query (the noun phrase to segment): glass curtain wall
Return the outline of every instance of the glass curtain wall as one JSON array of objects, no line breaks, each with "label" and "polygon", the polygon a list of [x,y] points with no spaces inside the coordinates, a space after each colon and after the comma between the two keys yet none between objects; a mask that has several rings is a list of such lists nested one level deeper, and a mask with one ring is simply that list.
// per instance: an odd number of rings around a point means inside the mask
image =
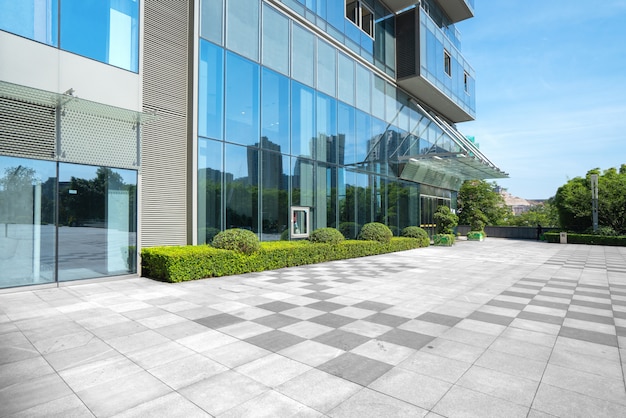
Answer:
[{"label": "glass curtain wall", "polygon": [[3,273],[0,279],[0,287],[10,287],[136,273],[136,197],[137,171],[8,157],[0,157],[0,269]]},{"label": "glass curtain wall", "polygon": [[[418,184],[401,181],[386,160],[410,152],[426,152],[443,134],[409,103],[408,98],[372,71],[264,2],[252,13],[261,24],[254,24],[235,10],[235,1],[203,0],[203,10],[216,11],[214,16],[206,12],[201,16],[200,41],[198,117],[198,243],[209,242],[218,230],[236,227],[252,230],[263,240],[287,239],[288,213],[291,206],[309,207],[313,229],[333,225],[349,236],[356,237],[362,224],[373,221],[384,222],[397,233],[404,227],[420,223],[420,188]],[[204,27],[214,21],[220,28],[224,21],[228,27],[224,45],[216,30]],[[252,43],[240,38],[237,28],[245,24]]]}]

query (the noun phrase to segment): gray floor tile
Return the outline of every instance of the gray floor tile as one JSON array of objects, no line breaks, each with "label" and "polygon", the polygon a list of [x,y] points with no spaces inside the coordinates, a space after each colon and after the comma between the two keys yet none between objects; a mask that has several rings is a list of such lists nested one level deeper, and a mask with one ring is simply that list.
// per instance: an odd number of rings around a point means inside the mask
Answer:
[{"label": "gray floor tile", "polygon": [[277,353],[313,367],[316,367],[345,353],[345,351],[328,345],[309,340],[305,340],[297,344],[282,350]]},{"label": "gray floor tile", "polygon": [[370,340],[370,338],[368,337],[337,329],[315,337],[313,340],[314,341],[324,344],[346,351],[351,350]]},{"label": "gray floor tile", "polygon": [[475,362],[476,365],[504,373],[540,382],[547,363],[546,361],[540,361],[505,353],[489,349]]},{"label": "gray floor tile", "polygon": [[462,361],[431,354],[423,351],[418,351],[399,364],[398,367],[451,383],[454,383],[471,367],[472,363]]},{"label": "gray floor tile", "polygon": [[418,350],[423,347],[434,339],[432,336],[404,330],[400,329],[393,329],[376,338],[377,339]]},{"label": "gray floor tile", "polygon": [[421,315],[414,319],[419,319],[417,320],[432,322],[437,324],[449,326],[453,326],[460,322],[463,318],[456,317],[449,315],[442,314],[430,312]]},{"label": "gray floor tile", "polygon": [[484,312],[475,312],[467,318],[473,320],[486,322],[494,324],[503,325],[507,326],[515,319],[507,316],[493,314]]},{"label": "gray floor tile", "polygon": [[373,301],[365,301],[352,305],[352,306],[356,308],[363,309],[380,312],[390,308],[394,307],[394,305],[387,304]]},{"label": "gray floor tile", "polygon": [[270,390],[250,400],[219,415],[219,418],[260,417],[272,418],[277,417],[307,417],[322,416],[318,412],[296,401],[273,390]]},{"label": "gray floor tile", "polygon": [[228,370],[225,366],[202,355],[198,354],[194,354],[187,357],[181,358],[150,369],[147,371],[172,388],[177,390],[197,382]]},{"label": "gray floor tile", "polygon": [[93,418],[94,416],[80,399],[76,395],[72,394],[64,397],[45,402],[21,411],[17,413],[10,415],[10,418],[30,418],[35,417],[58,418],[64,418],[68,417],[77,418]]},{"label": "gray floor tile", "polygon": [[534,398],[539,382],[485,368],[478,366],[473,366],[458,380],[457,384],[466,388],[515,403],[524,406],[530,407]]},{"label": "gray floor tile", "polygon": [[372,390],[364,388],[356,394],[328,413],[329,416],[335,418],[360,418],[399,417],[425,417],[428,411],[411,404]]},{"label": "gray floor tile", "polygon": [[216,329],[227,326],[232,325],[244,321],[244,319],[238,317],[227,313],[222,313],[220,314],[214,315],[207,317],[196,319],[195,322],[209,328]]},{"label": "gray floor tile", "polygon": [[331,312],[344,308],[346,308],[346,305],[341,304],[327,301],[321,301],[317,302],[306,305],[307,308],[314,309],[325,312]]},{"label": "gray floor tile", "polygon": [[281,312],[290,309],[296,308],[299,306],[293,304],[280,301],[273,301],[275,302],[271,302],[257,306],[258,308],[263,309],[274,312]]},{"label": "gray floor tile", "polygon": [[269,387],[275,387],[293,378],[302,374],[311,369],[312,367],[275,353],[273,353],[243,365],[236,368],[236,371],[261,383]]},{"label": "gray floor tile", "polygon": [[546,323],[560,326],[563,322],[563,318],[561,317],[533,312],[525,311],[521,311],[517,318]]},{"label": "gray floor tile", "polygon": [[0,412],[3,416],[12,414],[72,395],[72,391],[62,379],[56,374],[47,374],[43,376],[28,380],[19,382],[0,390]]},{"label": "gray floor tile", "polygon": [[370,340],[351,350],[351,352],[357,354],[393,365],[397,365],[416,352],[415,350],[410,348],[379,340]]},{"label": "gray floor tile", "polygon": [[546,369],[542,381],[542,383],[590,396],[626,406],[626,394],[623,379],[608,378],[594,374],[559,366],[554,364],[549,364]]},{"label": "gray floor tile", "polygon": [[409,321],[409,318],[402,317],[385,313],[377,313],[370,316],[363,318],[363,321],[366,321],[395,328]]},{"label": "gray floor tile", "polygon": [[452,387],[451,383],[424,375],[419,374],[409,370],[401,368],[394,368],[369,385],[369,388],[425,409],[430,410],[448,391]]},{"label": "gray floor tile", "polygon": [[475,391],[458,386],[454,386],[435,407],[433,411],[443,416],[452,418],[456,417],[499,418],[505,417],[510,418],[526,418],[529,408],[525,407]]},{"label": "gray floor tile", "polygon": [[351,353],[346,353],[317,367],[317,369],[361,385],[366,386],[392,368],[392,366],[388,364]]},{"label": "gray floor tile", "polygon": [[300,322],[300,319],[278,313],[270,315],[261,317],[252,321],[259,324],[264,325],[268,327],[276,329],[280,328],[296,323]]},{"label": "gray floor tile", "polygon": [[275,330],[249,338],[248,337],[245,341],[272,352],[276,352],[296,344],[304,340],[303,338],[279,330]]},{"label": "gray floor tile", "polygon": [[356,319],[344,316],[331,313],[326,313],[309,319],[310,322],[314,322],[323,325],[333,328],[339,328],[355,321]]},{"label": "gray floor tile", "polygon": [[540,386],[532,406],[533,409],[560,417],[579,417],[610,418],[626,416],[626,408],[622,405],[567,390],[543,383]]},{"label": "gray floor tile", "polygon": [[177,393],[171,393],[141,404],[115,415],[114,418],[141,418],[145,417],[158,418],[183,417],[196,418],[210,417],[210,415],[194,404]]},{"label": "gray floor tile", "polygon": [[618,347],[616,335],[604,334],[605,333],[591,331],[568,327],[561,327],[559,334],[560,337],[565,337],[585,341],[614,347]]}]

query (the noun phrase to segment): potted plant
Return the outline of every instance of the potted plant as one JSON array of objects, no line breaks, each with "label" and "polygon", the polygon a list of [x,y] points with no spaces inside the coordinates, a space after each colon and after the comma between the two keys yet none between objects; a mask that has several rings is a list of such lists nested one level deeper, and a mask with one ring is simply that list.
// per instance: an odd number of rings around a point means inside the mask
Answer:
[{"label": "potted plant", "polygon": [[458,224],[458,218],[456,214],[454,214],[448,206],[442,205],[437,207],[437,209],[434,215],[434,219],[436,223],[436,233],[433,237],[434,245],[445,246],[450,246],[454,244],[455,240],[455,236],[453,230]]},{"label": "potted plant", "polygon": [[477,209],[472,212],[470,216],[470,230],[467,235],[468,240],[475,241],[483,241],[486,236],[484,228],[489,219],[487,217],[481,210]]}]

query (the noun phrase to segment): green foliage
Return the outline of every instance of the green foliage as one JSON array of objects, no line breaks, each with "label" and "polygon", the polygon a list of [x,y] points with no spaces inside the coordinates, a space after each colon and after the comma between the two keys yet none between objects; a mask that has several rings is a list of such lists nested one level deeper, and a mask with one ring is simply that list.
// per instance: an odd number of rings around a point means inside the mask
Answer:
[{"label": "green foliage", "polygon": [[501,223],[501,225],[512,226],[535,227],[540,224],[543,227],[558,227],[559,225],[558,214],[555,207],[552,203],[552,198],[542,204],[532,206],[529,210],[518,215],[509,217],[505,222]]},{"label": "green foliage", "polygon": [[372,222],[364,225],[358,237],[359,240],[377,241],[382,243],[386,243],[390,241],[393,236],[392,231],[385,225],[381,223],[376,222]]},{"label": "green foliage", "polygon": [[483,232],[485,231],[477,230],[473,230],[468,232],[467,236],[468,240],[475,241],[483,241],[486,236],[487,235]]},{"label": "green foliage", "polygon": [[473,214],[477,211],[481,212],[487,217],[486,225],[497,225],[509,216],[509,211],[505,204],[502,196],[494,190],[495,184],[491,184],[482,180],[469,180],[464,182],[459,191],[457,200],[459,221],[460,225],[470,225]]},{"label": "green foliage", "polygon": [[418,248],[422,246],[418,239],[397,237],[385,244],[374,241],[344,241],[334,245],[325,243],[312,243],[306,240],[265,242],[261,243],[259,251],[246,255],[237,251],[225,250],[207,246],[161,247],[142,248],[142,274],[147,277],[168,282],[176,282],[262,271],[329,261],[381,254]]},{"label": "green foliage", "polygon": [[[626,236],[603,236],[592,234],[587,234],[567,233],[567,242],[571,244],[603,245],[608,246],[622,246],[626,247]],[[548,232],[543,235],[549,243],[560,243],[560,234],[557,232]]]},{"label": "green foliage", "polygon": [[434,218],[436,225],[436,230],[437,234],[453,234],[453,230],[458,224],[458,216],[452,212],[448,206],[444,205],[439,205],[434,214]]},{"label": "green foliage", "polygon": [[402,237],[413,238],[420,240],[420,244],[425,247],[430,245],[430,239],[427,232],[423,229],[419,227],[415,226],[408,226],[403,229],[401,235]]},{"label": "green foliage", "polygon": [[558,212],[561,228],[581,232],[586,230],[592,226],[591,174],[598,174],[598,225],[609,227],[620,234],[626,234],[626,164],[622,164],[619,170],[611,168],[600,174],[600,169],[590,170],[584,178],[578,177],[570,180],[558,189],[553,202]]},{"label": "green foliage", "polygon": [[433,241],[435,246],[452,246],[455,242],[455,235],[451,234],[435,234],[433,237]]},{"label": "green foliage", "polygon": [[487,217],[480,209],[476,209],[471,213],[469,217],[470,225],[470,229],[473,231],[477,231],[479,232],[484,231],[484,227],[485,227],[488,221]]},{"label": "green foliage", "polygon": [[355,239],[358,235],[360,232],[361,228],[359,224],[354,222],[343,222],[339,224],[339,226],[338,230],[343,234],[346,239]]},{"label": "green foliage", "polygon": [[260,244],[257,235],[251,231],[237,228],[232,228],[218,233],[213,239],[212,246],[219,249],[238,251],[243,254],[249,255],[255,252],[260,248]]},{"label": "green foliage", "polygon": [[311,233],[309,237],[310,242],[319,243],[337,244],[345,239],[341,232],[334,228],[319,228]]}]

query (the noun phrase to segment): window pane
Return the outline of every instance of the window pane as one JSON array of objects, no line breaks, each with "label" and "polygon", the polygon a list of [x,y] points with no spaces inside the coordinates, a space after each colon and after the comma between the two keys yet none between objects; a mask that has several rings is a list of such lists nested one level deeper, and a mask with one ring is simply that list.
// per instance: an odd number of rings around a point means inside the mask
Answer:
[{"label": "window pane", "polygon": [[318,80],[317,89],[334,97],[335,97],[336,73],[336,52],[335,48],[323,42],[321,40],[318,44],[318,61],[317,70]]},{"label": "window pane", "polygon": [[258,233],[258,149],[250,148],[229,144],[225,144],[225,166],[224,173],[226,217],[226,229],[235,228],[241,228],[250,230]]},{"label": "window pane", "polygon": [[198,244],[210,243],[213,238],[221,229],[221,205],[222,175],[222,149],[223,143],[216,141],[203,139],[199,139],[198,146]]},{"label": "window pane", "polygon": [[358,108],[369,113],[370,111],[371,89],[370,72],[366,68],[361,66],[357,64],[356,69],[356,103]]},{"label": "window pane", "polygon": [[354,61],[342,54],[338,54],[338,99],[343,101],[351,105],[354,105],[354,97],[355,85],[354,78]]},{"label": "window pane", "polygon": [[263,9],[263,38],[262,61],[263,64],[276,70],[286,75],[289,75],[289,20],[284,16],[277,12],[272,8],[264,4]]},{"label": "window pane", "polygon": [[58,0],[0,0],[0,29],[9,32],[40,42],[54,46],[58,46]]},{"label": "window pane", "polygon": [[317,130],[316,141],[317,139],[316,152],[316,158],[320,161],[333,162],[337,162],[337,130],[336,107],[336,102],[333,98],[317,93],[317,107],[316,112]]},{"label": "window pane", "polygon": [[56,239],[55,219],[56,193],[56,163],[43,161],[0,156],[0,247],[2,251],[0,257],[0,288],[54,282],[55,243]]},{"label": "window pane", "polygon": [[222,29],[223,7],[223,0],[202,0],[200,21],[201,29],[200,29],[202,37],[222,46]]},{"label": "window pane", "polygon": [[227,54],[226,69],[226,123],[225,140],[246,145],[252,145],[259,142],[259,66],[230,52]]},{"label": "window pane", "polygon": [[291,108],[292,114],[292,155],[313,158],[313,143],[315,136],[315,110],[314,103],[315,95],[313,90],[298,83],[292,81],[292,104]]},{"label": "window pane", "polygon": [[349,165],[356,163],[356,142],[355,119],[355,109],[342,103],[338,103],[338,156],[337,163]]},{"label": "window pane", "polygon": [[356,113],[356,162],[360,164],[364,162],[368,153],[372,138],[371,123],[371,116],[358,110]]},{"label": "window pane", "polygon": [[81,0],[62,0],[61,8],[60,47],[65,50],[131,71],[138,72],[138,21],[139,3],[134,0],[86,1]]},{"label": "window pane", "polygon": [[278,152],[289,153],[289,137],[290,133],[289,124],[289,79],[265,68],[262,70],[261,119],[261,124],[262,148],[271,149]]},{"label": "window pane", "polygon": [[198,135],[222,140],[223,98],[223,50],[220,48],[204,40],[200,40],[200,51],[198,101]]},{"label": "window pane", "polygon": [[289,187],[288,182],[290,170],[290,158],[274,152],[263,151],[261,164],[262,194],[262,241],[271,241],[280,240],[282,233],[288,230],[289,218],[289,201],[288,197],[289,193]]},{"label": "window pane", "polygon": [[[314,182],[314,165],[312,161],[296,157],[292,157],[292,165],[293,169],[292,182],[292,206],[297,206],[314,207],[314,202],[315,191]],[[315,226],[311,227],[315,230]]]},{"label": "window pane", "polygon": [[377,117],[381,119],[385,119],[385,81],[378,76],[374,75],[372,79],[372,114]]},{"label": "window pane", "polygon": [[292,56],[292,77],[297,80],[310,86],[314,87],[314,74],[315,52],[315,38],[313,34],[297,25],[293,25]]},{"label": "window pane", "polygon": [[136,197],[137,175],[136,171],[73,164],[61,163],[59,167],[59,224],[58,249],[58,281],[66,281],[132,273],[136,272]]},{"label": "window pane", "polygon": [[227,0],[226,26],[227,32],[227,47],[232,50],[237,52],[244,56],[258,62],[259,50],[259,6],[260,2],[257,0]]}]

